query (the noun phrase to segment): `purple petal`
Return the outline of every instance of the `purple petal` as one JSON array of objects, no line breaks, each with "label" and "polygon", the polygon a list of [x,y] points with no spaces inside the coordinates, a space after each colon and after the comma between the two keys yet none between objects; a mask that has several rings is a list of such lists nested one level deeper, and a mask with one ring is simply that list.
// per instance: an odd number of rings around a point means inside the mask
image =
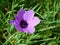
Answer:
[{"label": "purple petal", "polygon": [[12,20],[9,22],[15,26],[18,26],[18,24],[15,20]]},{"label": "purple petal", "polygon": [[24,19],[24,20],[28,21],[32,19],[34,16],[34,11],[32,10],[28,10],[30,11],[26,11],[23,17]]},{"label": "purple petal", "polygon": [[27,27],[29,28],[25,28],[23,31],[31,34],[35,32],[35,28],[33,27]]},{"label": "purple petal", "polygon": [[16,18],[15,16],[15,20],[17,17],[19,21],[23,19],[23,14],[24,16],[25,11],[26,10],[22,9],[18,11],[17,16]]},{"label": "purple petal", "polygon": [[19,24],[20,24],[20,21],[16,15],[15,17],[15,21]]},{"label": "purple petal", "polygon": [[15,26],[16,29],[20,32],[25,32],[22,30],[24,29],[19,26]]},{"label": "purple petal", "polygon": [[35,26],[39,24],[40,23],[40,19],[37,17],[35,17],[27,23],[29,23],[29,26]]},{"label": "purple petal", "polygon": [[14,25],[16,29],[20,32],[23,32],[23,30],[20,26],[15,20],[11,20],[10,23]]}]

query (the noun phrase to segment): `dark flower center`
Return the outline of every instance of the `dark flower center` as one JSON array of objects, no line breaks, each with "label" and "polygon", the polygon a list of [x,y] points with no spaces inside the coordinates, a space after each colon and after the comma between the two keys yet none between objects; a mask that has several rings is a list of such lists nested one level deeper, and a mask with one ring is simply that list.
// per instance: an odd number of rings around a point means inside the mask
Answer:
[{"label": "dark flower center", "polygon": [[27,28],[28,24],[26,21],[22,20],[20,23],[20,26],[23,28]]}]

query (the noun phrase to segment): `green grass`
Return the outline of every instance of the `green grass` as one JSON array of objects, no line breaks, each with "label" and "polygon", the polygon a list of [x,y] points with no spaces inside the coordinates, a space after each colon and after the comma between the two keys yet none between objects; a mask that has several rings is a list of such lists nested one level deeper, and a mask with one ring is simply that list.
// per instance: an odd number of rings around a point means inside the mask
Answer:
[{"label": "green grass", "polygon": [[[0,0],[0,45],[60,45],[60,0]],[[10,24],[10,20],[14,19],[14,17],[21,8],[24,8],[26,10],[34,10],[35,14],[35,16],[39,17],[41,20],[40,24],[35,27],[36,28],[35,33],[31,34],[18,32],[13,25]]]}]

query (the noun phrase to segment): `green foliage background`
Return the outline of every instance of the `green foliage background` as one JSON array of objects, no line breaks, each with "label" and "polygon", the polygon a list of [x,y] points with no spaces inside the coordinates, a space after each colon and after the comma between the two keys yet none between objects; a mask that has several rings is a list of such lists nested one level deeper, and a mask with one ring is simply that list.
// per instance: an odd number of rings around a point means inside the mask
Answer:
[{"label": "green foliage background", "polygon": [[[0,0],[0,45],[60,45],[60,0]],[[13,25],[10,24],[10,20],[14,19],[14,17],[21,8],[24,8],[26,10],[34,10],[35,14],[35,16],[39,17],[41,20],[40,24],[36,26],[36,29],[35,33],[31,34],[18,32]]]}]

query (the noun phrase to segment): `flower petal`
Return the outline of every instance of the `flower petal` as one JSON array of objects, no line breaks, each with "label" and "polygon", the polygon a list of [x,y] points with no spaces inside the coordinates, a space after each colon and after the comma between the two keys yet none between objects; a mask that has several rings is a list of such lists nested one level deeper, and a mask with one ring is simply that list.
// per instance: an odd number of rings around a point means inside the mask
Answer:
[{"label": "flower petal", "polygon": [[15,20],[12,20],[9,22],[15,26],[18,26],[18,24]]},{"label": "flower petal", "polygon": [[26,11],[23,17],[24,19],[24,20],[28,21],[34,17],[34,11],[32,10],[28,10],[30,11]]},{"label": "flower petal", "polygon": [[33,27],[27,27],[29,28],[25,28],[23,31],[31,34],[35,32],[35,28]]},{"label": "flower petal", "polygon": [[19,24],[20,24],[20,21],[16,15],[15,17],[15,21]]},{"label": "flower petal", "polygon": [[16,19],[17,17],[19,21],[23,19],[23,14],[24,16],[25,11],[26,10],[22,9],[18,11]]},{"label": "flower petal", "polygon": [[22,30],[24,29],[19,26],[15,26],[16,29],[20,32],[25,32]]},{"label": "flower petal", "polygon": [[35,17],[27,23],[29,23],[29,26],[35,26],[39,24],[41,20],[37,17]]},{"label": "flower petal", "polygon": [[16,29],[20,32],[23,32],[23,30],[20,26],[15,20],[11,20],[10,23],[14,25]]}]

